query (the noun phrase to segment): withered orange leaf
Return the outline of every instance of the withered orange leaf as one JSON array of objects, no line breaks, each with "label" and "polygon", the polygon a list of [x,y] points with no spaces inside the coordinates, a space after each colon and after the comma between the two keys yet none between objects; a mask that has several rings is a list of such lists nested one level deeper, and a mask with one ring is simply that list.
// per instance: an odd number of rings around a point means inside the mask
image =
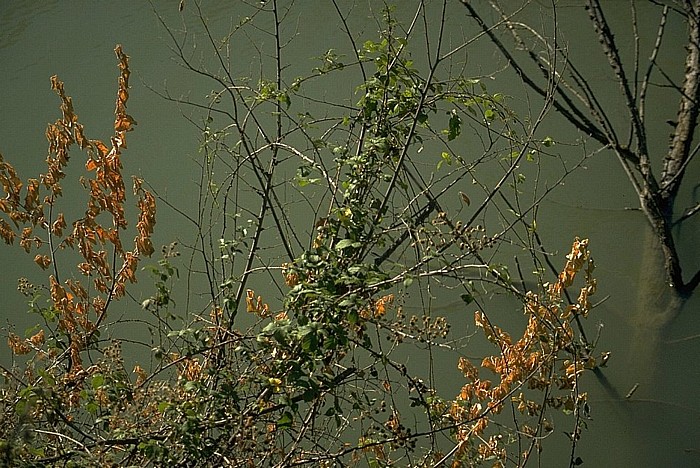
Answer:
[{"label": "withered orange leaf", "polygon": [[[115,129],[117,132],[121,132],[133,130],[132,126],[138,124],[129,114],[123,114],[125,115],[115,120]],[[126,145],[121,145],[124,147]]]},{"label": "withered orange leaf", "polygon": [[76,297],[77,297],[82,301],[86,301],[88,298],[88,293],[86,289],[81,285],[80,281],[68,279],[66,280],[66,284]]},{"label": "withered orange leaf", "polygon": [[87,262],[83,262],[77,265],[78,269],[82,274],[86,276],[90,276],[92,269],[91,265]]},{"label": "withered orange leaf", "polygon": [[45,341],[45,333],[43,329],[38,332],[30,337],[28,340],[30,342],[35,346],[41,346]]},{"label": "withered orange leaf", "polygon": [[99,278],[95,278],[94,283],[96,289],[100,292],[104,293],[108,293],[110,291],[109,290],[106,284],[102,278],[98,277]]},{"label": "withered orange leaf", "polygon": [[1,153],[0,155],[0,181],[9,200],[15,204],[19,202],[19,193],[23,185],[13,166],[3,160]]},{"label": "withered orange leaf", "polygon": [[13,244],[15,236],[16,236],[10,225],[5,221],[0,219],[0,237],[2,237],[6,244],[10,245]]},{"label": "withered orange leaf", "polygon": [[84,136],[84,128],[82,124],[76,123],[74,126],[75,139],[81,149],[85,149],[85,148],[89,147],[90,141]]},{"label": "withered orange leaf", "polygon": [[478,368],[472,364],[470,360],[464,357],[459,358],[458,368],[464,375],[468,379],[471,381],[477,380],[479,376]]},{"label": "withered orange leaf", "polygon": [[43,269],[47,269],[51,263],[51,260],[48,256],[44,255],[36,255],[33,261]]},{"label": "withered orange leaf", "polygon": [[98,140],[91,140],[91,142],[99,153],[98,155],[100,159],[100,160],[108,155],[110,151],[107,147],[102,141]]},{"label": "withered orange leaf", "polygon": [[124,263],[119,273],[118,282],[122,284],[128,279],[131,283],[135,283],[136,281],[135,271],[137,266],[138,261],[138,257],[132,252],[126,252],[124,259]]},{"label": "withered orange leaf", "polygon": [[39,196],[38,191],[39,185],[39,181],[36,179],[28,179],[27,184],[27,193],[26,193],[24,206],[27,211],[32,211],[35,207],[37,203]]},{"label": "withered orange leaf", "polygon": [[25,252],[29,253],[31,249],[31,241],[32,241],[31,237],[33,232],[31,227],[25,227],[22,231],[19,245],[25,250]]},{"label": "withered orange leaf", "polygon": [[63,229],[67,227],[67,225],[63,213],[60,213],[57,218],[52,225],[51,230],[52,233],[57,236],[62,236],[63,232]]},{"label": "withered orange leaf", "polygon": [[21,355],[29,353],[31,349],[19,336],[11,332],[8,337],[8,345],[14,354]]}]

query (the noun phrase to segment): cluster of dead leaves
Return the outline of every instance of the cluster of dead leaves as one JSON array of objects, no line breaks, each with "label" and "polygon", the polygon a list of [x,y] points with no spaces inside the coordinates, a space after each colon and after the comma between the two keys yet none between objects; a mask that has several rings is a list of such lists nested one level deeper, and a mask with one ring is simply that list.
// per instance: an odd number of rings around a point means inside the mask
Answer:
[{"label": "cluster of dead leaves", "polygon": [[246,309],[248,313],[252,313],[257,315],[262,318],[266,318],[270,316],[270,309],[268,304],[263,302],[262,296],[255,297],[255,291],[248,289],[246,292]]},{"label": "cluster of dead leaves", "polygon": [[[489,425],[491,417],[501,412],[508,401],[513,401],[518,411],[528,416],[541,417],[542,427],[548,424],[542,413],[545,405],[556,408],[573,406],[585,401],[586,394],[577,392],[579,376],[586,367],[586,358],[572,353],[575,334],[569,322],[575,312],[585,317],[590,309],[589,296],[595,293],[596,283],[592,277],[593,263],[588,250],[588,240],[576,238],[568,255],[566,264],[555,283],[548,285],[544,299],[531,291],[526,295],[525,312],[529,319],[522,336],[516,341],[506,332],[491,322],[486,315],[478,310],[475,315],[475,324],[482,329],[486,337],[499,348],[500,354],[485,357],[480,366],[498,377],[494,380],[481,378],[479,369],[469,359],[461,358],[458,367],[468,381],[452,404],[448,412],[451,420],[458,425],[456,436],[459,447],[455,459],[466,458],[474,455],[470,450],[470,441],[476,440],[476,455],[485,459],[489,458],[505,461],[506,453],[499,444],[499,439],[492,437],[486,439],[484,433]],[[572,285],[576,276],[585,267],[585,282],[576,304],[563,305],[561,297],[564,290]],[[548,393],[551,397],[536,402],[524,397],[522,392],[515,394],[521,387]],[[552,387],[569,392],[567,397],[552,397]],[[560,358],[563,353],[569,354],[567,360]],[[528,425],[521,427],[530,430]],[[461,466],[458,460],[455,466]]]},{"label": "cluster of dead leaves", "polygon": [[389,294],[372,301],[369,307],[361,309],[359,313],[360,317],[366,320],[373,319],[378,319],[384,317],[389,309],[393,304],[395,298],[393,294]]},{"label": "cluster of dead leaves", "polygon": [[[118,61],[119,75],[115,108],[114,135],[110,138],[111,148],[99,140],[88,140],[74,110],[71,97],[66,94],[63,83],[55,75],[51,79],[51,86],[60,99],[61,117],[47,127],[46,136],[48,142],[47,171],[38,178],[29,178],[25,184],[13,167],[0,156],[0,182],[6,196],[0,200],[0,210],[7,218],[0,217],[0,237],[9,245],[19,236],[19,244],[27,253],[45,248],[47,253],[37,252],[34,260],[43,270],[53,266],[53,274],[48,278],[52,308],[57,312],[59,329],[69,336],[71,367],[75,373],[82,369],[80,353],[103,319],[110,302],[125,295],[125,283],[137,281],[135,274],[140,257],[153,254],[151,238],[156,220],[156,205],[154,196],[142,187],[143,181],[135,178],[133,183],[139,211],[133,248],[125,250],[121,237],[128,225],[125,214],[126,192],[122,171],[121,155],[126,146],[126,135],[136,123],[126,110],[129,93],[129,68],[128,57],[117,44],[115,51]],[[66,235],[67,222],[63,213],[59,212],[58,201],[62,194],[61,183],[70,160],[70,149],[76,144],[89,155],[85,167],[89,175],[80,179],[88,195],[84,216],[72,222],[72,230]],[[59,281],[59,268],[55,264],[58,249],[76,249],[82,258],[76,272],[91,279],[83,281],[75,279]],[[18,352],[24,349],[15,339],[10,345]]]}]

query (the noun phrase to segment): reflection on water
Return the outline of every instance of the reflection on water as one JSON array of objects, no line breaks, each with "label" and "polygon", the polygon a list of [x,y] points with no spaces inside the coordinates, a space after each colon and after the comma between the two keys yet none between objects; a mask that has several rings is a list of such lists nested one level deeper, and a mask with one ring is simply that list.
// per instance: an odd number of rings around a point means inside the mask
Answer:
[{"label": "reflection on water", "polygon": [[27,27],[38,19],[42,15],[51,11],[56,5],[56,0],[45,0],[47,1],[27,2],[3,2],[0,6],[0,49],[12,46],[20,42]]}]

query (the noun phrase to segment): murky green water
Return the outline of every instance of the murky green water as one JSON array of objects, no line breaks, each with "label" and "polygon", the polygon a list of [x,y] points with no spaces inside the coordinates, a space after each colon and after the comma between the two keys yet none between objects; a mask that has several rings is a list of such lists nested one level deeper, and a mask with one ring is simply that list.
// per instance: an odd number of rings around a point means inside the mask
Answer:
[{"label": "murky green water", "polygon": [[[634,193],[612,155],[602,153],[588,162],[588,168],[574,175],[540,211],[539,226],[546,245],[565,253],[574,235],[588,236],[597,262],[601,296],[611,296],[590,319],[603,325],[599,349],[614,353],[606,372],[607,386],[589,376],[593,418],[579,446],[585,466],[700,466],[700,371],[696,361],[700,351],[700,300],[697,293],[685,306],[680,316],[663,328],[663,305],[639,302],[639,290],[654,287],[662,272],[647,260],[652,249],[643,215],[623,208],[637,205]],[[173,204],[188,211],[195,210],[197,168],[193,161],[198,149],[198,133],[181,114],[191,115],[192,110],[168,103],[147,88],[167,89],[175,95],[205,96],[211,86],[184,71],[171,58],[165,32],[146,2],[1,2],[0,9],[0,151],[25,178],[44,169],[46,146],[43,134],[46,123],[57,118],[57,100],[49,87],[49,77],[55,73],[63,80],[90,138],[106,139],[111,135],[116,71],[113,47],[120,42],[131,57],[132,87],[129,110],[139,123],[124,156],[125,172],[140,175]],[[0,318],[3,327],[11,323],[20,331],[34,319],[26,315],[22,297],[14,290],[18,276],[42,277],[29,258],[8,248],[0,248]],[[593,72],[592,86],[602,90],[616,86],[594,70],[605,67],[591,38],[590,26],[572,19],[583,12],[570,1],[560,11],[572,55]],[[336,45],[326,43],[339,35],[337,20],[330,9],[313,8],[313,34],[301,35],[305,53],[295,65],[304,71],[313,67],[309,59]],[[180,217],[163,207],[157,224],[156,245],[166,244],[181,236],[187,241],[187,228]],[[679,234],[679,249],[684,253],[688,272],[698,267],[698,222]],[[664,56],[666,66],[677,69],[684,56],[682,48],[683,29],[671,23],[668,40],[679,52]],[[179,23],[178,2],[157,2],[155,8],[172,24]],[[611,22],[622,25],[628,18],[626,2],[610,2]],[[663,152],[667,144],[668,128],[652,129],[655,152]],[[654,112],[666,112],[672,119],[676,99],[654,102]],[[553,135],[572,135],[553,118],[546,125]],[[251,54],[251,60],[240,64],[242,75],[255,68],[254,49],[236,51]],[[221,21],[237,15],[223,5],[211,11]],[[493,85],[508,87],[517,99],[519,87],[503,77]],[[123,307],[124,317],[135,317],[140,311],[133,302]],[[455,7],[449,20],[455,26],[467,23]],[[678,206],[691,205],[693,193],[682,193]],[[700,172],[696,163],[686,178],[697,181]],[[612,96],[610,106],[620,110],[619,118],[624,119],[624,109]],[[357,23],[360,28],[372,33],[377,25]],[[638,383],[638,388],[630,402],[623,397]],[[445,313],[458,322],[459,315],[445,306]],[[651,41],[656,30],[650,28],[642,37]],[[299,18],[300,29],[310,26],[303,15]],[[484,52],[484,60],[493,60],[493,54]],[[641,15],[652,11],[640,4]],[[650,20],[641,25],[654,27]],[[564,466],[554,461],[548,466]],[[4,349],[0,356],[9,359]]]}]

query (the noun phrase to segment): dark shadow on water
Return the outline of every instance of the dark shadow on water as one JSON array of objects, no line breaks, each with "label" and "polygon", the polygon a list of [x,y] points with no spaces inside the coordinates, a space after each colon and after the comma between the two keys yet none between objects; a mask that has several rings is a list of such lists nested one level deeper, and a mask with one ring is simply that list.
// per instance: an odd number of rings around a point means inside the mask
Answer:
[{"label": "dark shadow on water", "polygon": [[617,389],[611,383],[600,368],[597,367],[592,370],[594,374],[604,390],[608,395],[609,397],[615,401],[621,401],[623,398]]}]

